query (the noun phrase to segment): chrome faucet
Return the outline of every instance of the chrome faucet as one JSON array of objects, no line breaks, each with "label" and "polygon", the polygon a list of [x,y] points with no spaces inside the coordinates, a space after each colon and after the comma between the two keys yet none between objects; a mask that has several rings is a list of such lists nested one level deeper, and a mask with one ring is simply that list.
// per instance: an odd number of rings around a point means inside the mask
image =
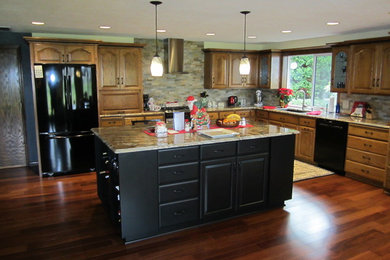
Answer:
[{"label": "chrome faucet", "polygon": [[[303,97],[302,106],[302,110],[304,110],[304,108],[308,106],[305,105],[305,99],[307,94],[307,90],[306,89],[302,87],[303,88],[298,89],[296,92],[296,93],[301,92],[303,92]],[[297,94],[296,97],[297,99]]]}]

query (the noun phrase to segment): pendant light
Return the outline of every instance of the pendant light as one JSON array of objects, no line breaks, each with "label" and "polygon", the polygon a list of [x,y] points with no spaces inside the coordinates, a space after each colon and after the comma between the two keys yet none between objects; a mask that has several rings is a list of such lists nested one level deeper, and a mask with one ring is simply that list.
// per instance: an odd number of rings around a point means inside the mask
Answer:
[{"label": "pendant light", "polygon": [[245,19],[244,20],[244,54],[240,61],[239,69],[240,75],[249,75],[250,71],[250,63],[248,58],[245,54],[246,50],[246,15],[250,13],[250,11],[242,11],[239,13],[244,14]]},{"label": "pendant light", "polygon": [[151,62],[151,66],[150,67],[151,71],[151,75],[157,77],[161,77],[163,74],[163,65],[161,57],[158,55],[158,51],[157,32],[157,6],[163,3],[159,1],[151,1],[150,3],[154,5],[155,5],[155,47],[156,49],[155,54]]}]

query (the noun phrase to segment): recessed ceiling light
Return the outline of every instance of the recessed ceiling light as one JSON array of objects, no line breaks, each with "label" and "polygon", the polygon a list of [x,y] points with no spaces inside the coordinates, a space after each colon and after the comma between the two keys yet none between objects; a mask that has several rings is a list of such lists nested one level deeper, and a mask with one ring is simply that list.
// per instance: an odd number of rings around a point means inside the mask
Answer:
[{"label": "recessed ceiling light", "polygon": [[207,36],[215,36],[215,33],[209,32],[211,33],[206,33]]},{"label": "recessed ceiling light", "polygon": [[339,22],[335,21],[333,22],[327,22],[326,24],[330,26],[339,25]]},{"label": "recessed ceiling light", "polygon": [[37,21],[32,21],[32,24],[35,25],[43,25],[46,23]]},{"label": "recessed ceiling light", "polygon": [[101,29],[111,29],[111,26],[102,25],[98,27]]},{"label": "recessed ceiling light", "polygon": [[248,39],[256,39],[258,37],[254,35],[250,35],[249,34]]},{"label": "recessed ceiling light", "polygon": [[291,33],[293,31],[291,30],[282,30],[281,33]]},{"label": "recessed ceiling light", "polygon": [[165,33],[167,31],[164,29],[157,29],[157,32],[160,33]]}]

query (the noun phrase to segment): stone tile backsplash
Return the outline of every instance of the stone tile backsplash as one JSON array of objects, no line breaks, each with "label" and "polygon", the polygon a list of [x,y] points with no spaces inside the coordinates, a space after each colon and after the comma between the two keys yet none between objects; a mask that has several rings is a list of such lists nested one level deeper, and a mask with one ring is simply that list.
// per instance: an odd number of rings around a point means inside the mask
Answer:
[{"label": "stone tile backsplash", "polygon": [[[149,97],[153,97],[158,104],[162,104],[168,101],[173,102],[171,101],[185,102],[186,98],[191,95],[197,97],[198,97],[201,92],[206,91],[209,96],[208,98],[217,102],[227,102],[227,97],[232,95],[247,99],[247,105],[252,105],[255,101],[255,89],[247,90],[231,89],[223,90],[204,89],[204,54],[202,50],[204,46],[202,42],[184,41],[184,71],[187,72],[183,74],[177,73],[169,74],[165,74],[160,78],[151,76],[150,71],[150,63],[155,53],[155,45],[153,39],[135,39],[136,43],[148,44],[143,48],[143,80],[144,94],[149,94]],[[159,40],[158,42],[160,58],[164,59],[163,40]]]},{"label": "stone tile backsplash", "polygon": [[[361,94],[351,94],[341,93],[340,96],[340,101],[341,109],[340,109],[342,113],[350,113],[353,105],[354,101],[359,101],[366,102],[372,107],[373,111],[373,118],[377,119],[386,120],[390,120],[390,96],[369,95]],[[343,100],[347,100],[348,102],[348,107],[343,107]]]}]

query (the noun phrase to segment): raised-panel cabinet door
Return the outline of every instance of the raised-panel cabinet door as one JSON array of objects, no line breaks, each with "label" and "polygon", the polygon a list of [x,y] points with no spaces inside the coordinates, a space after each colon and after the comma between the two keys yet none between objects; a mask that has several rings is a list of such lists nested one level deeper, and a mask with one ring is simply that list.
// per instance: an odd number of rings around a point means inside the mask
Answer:
[{"label": "raised-panel cabinet door", "polygon": [[298,145],[299,153],[298,151],[299,157],[300,157],[308,161],[313,162],[314,160],[314,152],[315,134],[315,130],[314,128],[304,127],[300,126],[302,127],[299,127],[300,134],[299,141],[299,147]]},{"label": "raised-panel cabinet door", "polygon": [[229,84],[229,54],[225,53],[215,53],[213,54],[212,55],[212,88],[227,88]]},{"label": "raised-panel cabinet door", "polygon": [[99,48],[99,61],[100,67],[101,83],[101,87],[104,88],[115,88],[119,87],[120,83],[119,68],[119,51],[115,48]]},{"label": "raised-panel cabinet door", "polygon": [[258,59],[258,55],[254,54],[249,54],[251,55],[247,55],[249,59],[250,63],[250,75],[248,75],[246,84],[248,88],[249,87],[256,88],[258,87],[258,66],[259,62]]},{"label": "raised-panel cabinet door", "polygon": [[380,46],[380,50],[378,53],[377,74],[376,85],[377,89],[377,93],[382,94],[390,94],[390,43],[385,43]]},{"label": "raised-panel cabinet door", "polygon": [[240,75],[239,68],[241,58],[243,55],[239,53],[235,53],[230,55],[230,65],[231,63],[230,70],[230,87],[234,88],[238,88],[243,87],[244,79],[245,81],[247,76],[244,76]]},{"label": "raised-panel cabinet door", "polygon": [[65,62],[65,51],[64,46],[60,44],[40,43],[35,43],[33,44],[34,48],[34,62],[37,63],[61,63]]},{"label": "raised-panel cabinet door", "polygon": [[140,82],[141,74],[142,61],[141,60],[141,50],[132,48],[126,48],[120,50],[120,56],[121,58],[120,63],[121,73],[120,71],[121,83],[122,87],[130,88],[139,88],[142,83]]},{"label": "raised-panel cabinet door", "polygon": [[376,84],[375,73],[376,52],[376,48],[374,44],[363,44],[361,45],[353,45],[351,49],[352,66],[351,75],[350,87],[352,93],[369,93],[373,92],[373,88]]},{"label": "raised-panel cabinet door", "polygon": [[96,63],[96,59],[97,47],[93,45],[66,45],[65,48],[65,62],[71,63],[84,64],[94,64]]},{"label": "raised-panel cabinet door", "polygon": [[201,178],[203,183],[202,187],[203,191],[202,193],[203,201],[203,218],[214,218],[226,216],[230,213],[234,211],[235,183],[234,177],[235,167],[235,157],[230,159],[215,160],[201,163]]},{"label": "raised-panel cabinet door", "polygon": [[266,189],[268,168],[268,155],[251,155],[247,156],[238,157],[237,191],[238,190],[238,210],[253,209],[257,209],[261,208],[264,204],[265,200]]}]

